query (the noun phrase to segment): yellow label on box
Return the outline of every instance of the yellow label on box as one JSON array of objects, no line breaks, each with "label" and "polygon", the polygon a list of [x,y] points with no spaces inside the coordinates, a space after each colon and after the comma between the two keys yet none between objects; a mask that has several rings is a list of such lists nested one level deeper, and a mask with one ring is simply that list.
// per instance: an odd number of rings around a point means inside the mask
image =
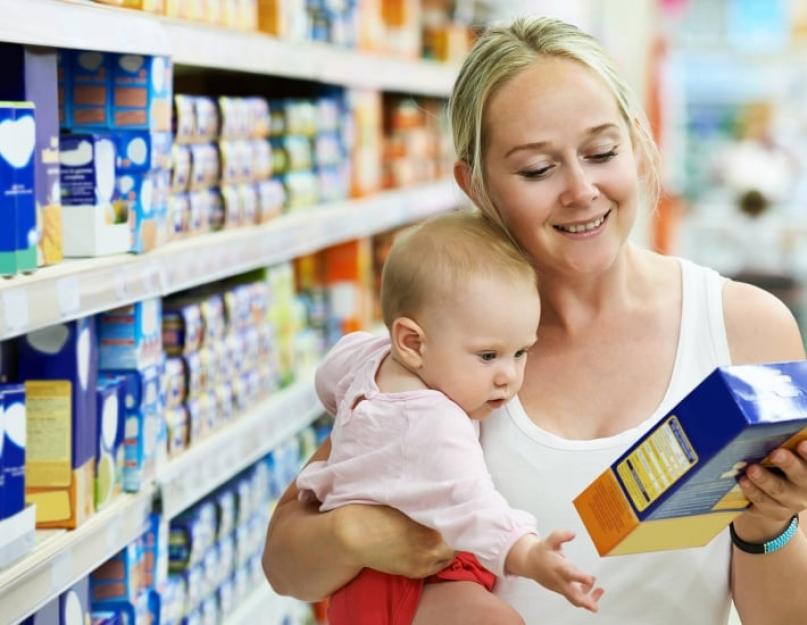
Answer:
[{"label": "yellow label on box", "polygon": [[651,505],[679,479],[697,464],[698,458],[678,419],[673,415],[659,425],[653,433],[624,460],[617,467],[617,472],[628,493],[635,508],[641,512]]},{"label": "yellow label on box", "polygon": [[26,388],[27,452],[25,475],[26,479],[26,487],[66,487],[70,485],[72,476],[71,456],[72,442],[72,386],[70,381],[29,381],[24,384]]},{"label": "yellow label on box", "polygon": [[609,469],[602,474],[582,493],[574,500],[574,504],[590,533],[600,555],[605,555],[625,538],[638,525],[638,519],[624,496],[614,473]]}]

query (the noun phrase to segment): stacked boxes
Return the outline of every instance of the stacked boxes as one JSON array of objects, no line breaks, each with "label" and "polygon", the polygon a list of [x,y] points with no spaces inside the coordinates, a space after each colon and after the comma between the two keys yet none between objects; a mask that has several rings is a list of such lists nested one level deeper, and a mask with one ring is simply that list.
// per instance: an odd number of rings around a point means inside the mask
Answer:
[{"label": "stacked boxes", "polygon": [[97,432],[96,401],[97,369],[97,353],[94,317],[52,326],[21,337],[18,342],[18,376],[26,385],[28,451],[26,467],[26,491],[28,501],[37,504],[37,527],[76,528],[92,514],[95,471],[95,452]]},{"label": "stacked boxes", "polygon": [[[62,136],[62,170],[63,199],[65,206],[65,254],[69,256],[91,256],[131,250],[137,252],[147,251],[165,241],[168,193],[170,152],[172,70],[170,60],[165,57],[62,50],[60,54],[60,118],[67,133]],[[128,240],[124,240],[124,230],[128,230]]]},{"label": "stacked boxes", "polygon": [[123,487],[128,492],[137,492],[145,481],[154,475],[157,467],[164,459],[164,453],[166,430],[162,414],[165,404],[165,395],[162,382],[164,367],[162,352],[162,302],[158,297],[102,313],[98,317],[99,355],[100,367],[104,374],[123,378],[125,395],[123,403],[125,414],[123,445],[124,454]]}]

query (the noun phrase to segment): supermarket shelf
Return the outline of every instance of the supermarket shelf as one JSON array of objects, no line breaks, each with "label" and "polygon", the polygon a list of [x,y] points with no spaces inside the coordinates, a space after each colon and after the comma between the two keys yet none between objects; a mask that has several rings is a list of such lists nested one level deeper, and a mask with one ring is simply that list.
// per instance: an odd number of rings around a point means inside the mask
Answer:
[{"label": "supermarket shelf", "polygon": [[135,495],[122,495],[106,509],[95,515],[83,525],[74,531],[54,530],[37,532],[37,543],[32,553],[8,568],[0,571],[0,625],[14,625],[41,607],[105,561],[142,533],[152,504],[153,488],[149,488]]},{"label": "supermarket shelf", "polygon": [[[458,71],[457,67],[430,61],[409,61],[365,53],[324,44],[287,42],[261,33],[245,32],[168,18],[96,4],[85,0],[0,0],[0,41],[60,47],[146,54],[166,54],[172,56],[176,64],[280,76],[336,84],[442,97],[447,97]],[[67,24],[81,24],[81,28],[70,28]]]},{"label": "supermarket shelf", "polygon": [[459,205],[461,201],[453,182],[443,181],[406,189],[385,192],[366,198],[321,205],[283,216],[265,225],[202,235],[187,240],[174,242],[147,254],[136,256],[127,254],[95,259],[68,260],[58,265],[41,269],[30,275],[0,281],[0,341],[56,323],[85,316],[150,297],[162,296],[257,268],[285,261],[348,240],[366,236],[412,222]]},{"label": "supermarket shelf", "polygon": [[258,622],[264,625],[282,625],[288,621],[284,619],[290,604],[301,603],[291,598],[281,596],[274,592],[268,584],[264,583],[253,591],[234,613],[224,620],[223,625],[253,625]]},{"label": "supermarket shelf", "polygon": [[173,61],[180,65],[197,66],[280,76],[333,84],[439,97],[447,97],[458,72],[458,67],[432,61],[411,61],[371,54],[319,43],[287,42],[258,33],[248,33],[177,21],[165,21],[164,26],[172,46]]},{"label": "supermarket shelf", "polygon": [[311,423],[324,412],[314,390],[313,373],[309,373],[290,386],[257,405],[241,418],[185,452],[159,472],[157,484],[161,499],[162,512],[170,519],[264,456],[279,444]]},{"label": "supermarket shelf", "polygon": [[0,41],[44,46],[142,54],[170,54],[171,50],[167,34],[153,15],[135,11],[127,11],[83,0],[0,0]]}]

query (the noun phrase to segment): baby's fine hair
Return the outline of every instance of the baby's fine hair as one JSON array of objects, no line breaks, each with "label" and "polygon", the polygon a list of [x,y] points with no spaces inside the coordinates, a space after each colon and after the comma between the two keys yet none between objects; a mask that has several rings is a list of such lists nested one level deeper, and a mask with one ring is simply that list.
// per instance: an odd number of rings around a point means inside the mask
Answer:
[{"label": "baby's fine hair", "polygon": [[534,269],[522,253],[516,248],[502,228],[478,212],[455,212],[434,217],[399,234],[394,241],[384,265],[381,283],[381,306],[385,325],[390,329],[394,320],[400,317],[416,318],[425,306],[453,296],[473,277],[479,276],[507,280],[528,280],[537,285]]}]

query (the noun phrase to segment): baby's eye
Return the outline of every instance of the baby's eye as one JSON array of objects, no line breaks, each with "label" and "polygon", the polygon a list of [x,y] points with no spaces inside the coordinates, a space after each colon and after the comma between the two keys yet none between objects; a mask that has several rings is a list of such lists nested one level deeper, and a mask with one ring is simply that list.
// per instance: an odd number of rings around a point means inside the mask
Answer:
[{"label": "baby's eye", "polygon": [[495,359],[496,357],[496,353],[494,352],[483,352],[479,354],[479,356],[483,361],[491,361]]},{"label": "baby's eye", "polygon": [[515,357],[518,358],[524,357],[527,353],[528,350],[526,349],[520,349],[515,353]]}]

